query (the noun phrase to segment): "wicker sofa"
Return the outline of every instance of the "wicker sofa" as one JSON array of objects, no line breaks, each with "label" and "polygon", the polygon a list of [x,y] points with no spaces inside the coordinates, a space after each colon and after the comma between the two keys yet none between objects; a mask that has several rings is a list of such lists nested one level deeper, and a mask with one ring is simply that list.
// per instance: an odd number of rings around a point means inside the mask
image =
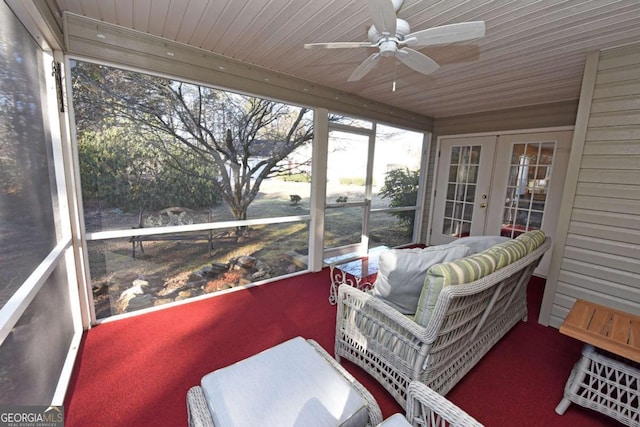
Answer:
[{"label": "wicker sofa", "polygon": [[[336,360],[344,357],[363,368],[386,388],[405,409],[408,386],[411,381],[420,381],[444,396],[516,323],[527,318],[526,287],[533,272],[542,257],[551,245],[551,239],[538,231],[525,233],[517,238],[452,262],[435,264],[427,270],[416,313],[412,315],[403,314],[370,292],[364,292],[346,285],[339,287],[335,350]],[[434,296],[433,289],[438,285],[441,290]],[[426,307],[430,297],[433,306]]]}]

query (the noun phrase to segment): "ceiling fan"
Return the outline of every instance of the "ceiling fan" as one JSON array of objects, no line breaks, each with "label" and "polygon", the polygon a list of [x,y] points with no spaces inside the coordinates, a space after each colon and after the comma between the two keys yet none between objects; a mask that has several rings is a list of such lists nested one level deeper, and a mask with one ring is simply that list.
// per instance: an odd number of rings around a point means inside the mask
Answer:
[{"label": "ceiling fan", "polygon": [[308,49],[317,47],[328,48],[378,48],[378,52],[373,53],[358,66],[349,77],[348,81],[357,81],[363,78],[376,64],[381,57],[395,56],[398,60],[414,70],[423,74],[429,74],[437,70],[439,66],[436,62],[427,56],[409,47],[420,47],[458,42],[483,37],[485,33],[485,26],[484,21],[476,21],[444,25],[411,33],[408,22],[395,16],[405,0],[368,0],[370,13],[373,24],[368,31],[369,42],[354,42],[308,43],[303,46]]}]

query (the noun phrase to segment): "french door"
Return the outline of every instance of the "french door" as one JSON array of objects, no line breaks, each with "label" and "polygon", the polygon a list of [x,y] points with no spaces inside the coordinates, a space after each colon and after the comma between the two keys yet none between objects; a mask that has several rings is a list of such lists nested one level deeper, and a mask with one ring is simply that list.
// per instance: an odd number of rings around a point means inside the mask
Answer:
[{"label": "french door", "polygon": [[458,238],[473,235],[483,235],[487,214],[488,200],[491,184],[491,179],[496,142],[494,135],[470,138],[454,138],[441,140],[438,171],[431,239],[430,243],[434,245],[448,243]]},{"label": "french door", "polygon": [[368,246],[368,228],[367,224],[371,206],[372,191],[371,186],[372,182],[371,173],[375,130],[342,126],[329,130],[327,162],[327,181],[325,207],[324,246],[324,254],[325,258],[347,253],[357,253],[366,254]]},{"label": "french door", "polygon": [[[433,245],[447,243],[461,237],[472,235],[501,235],[513,238],[529,230],[540,229],[553,238],[555,234],[566,170],[568,163],[572,135],[571,131],[550,132],[446,138],[441,139],[430,242]],[[545,276],[551,257],[545,256],[536,273]]]}]

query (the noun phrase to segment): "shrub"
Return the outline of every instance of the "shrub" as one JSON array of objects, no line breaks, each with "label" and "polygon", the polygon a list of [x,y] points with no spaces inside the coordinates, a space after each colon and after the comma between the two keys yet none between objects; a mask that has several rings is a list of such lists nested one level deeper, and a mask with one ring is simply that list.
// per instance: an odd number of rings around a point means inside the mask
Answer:
[{"label": "shrub", "polygon": [[[396,207],[415,206],[417,202],[417,195],[419,183],[419,170],[412,171],[407,168],[397,168],[386,173],[384,184],[379,193],[382,198],[387,198],[391,199],[389,206]],[[400,224],[407,226],[407,228],[413,229],[415,218],[415,211],[407,211],[405,212],[392,212],[391,214],[395,216]]]},{"label": "shrub", "polygon": [[290,195],[291,204],[296,205],[300,202],[301,198],[300,196],[296,194],[291,194],[293,195]]},{"label": "shrub", "polygon": [[307,173],[298,173],[296,174],[284,175],[282,179],[286,182],[299,182],[310,183],[311,181],[311,175]]},{"label": "shrub", "polygon": [[364,186],[365,184],[365,179],[361,177],[340,177],[339,179],[339,183],[343,185],[351,185]]},{"label": "shrub", "polygon": [[221,197],[214,184],[217,174],[215,169],[195,153],[175,150],[165,152],[153,149],[148,142],[149,136],[142,133],[133,135],[126,127],[113,126],[102,131],[83,133],[78,139],[78,148],[83,195],[84,199],[100,201],[105,207],[115,207],[128,211],[138,211],[142,209],[155,210],[170,206],[179,206],[194,209],[213,206],[221,202]]}]

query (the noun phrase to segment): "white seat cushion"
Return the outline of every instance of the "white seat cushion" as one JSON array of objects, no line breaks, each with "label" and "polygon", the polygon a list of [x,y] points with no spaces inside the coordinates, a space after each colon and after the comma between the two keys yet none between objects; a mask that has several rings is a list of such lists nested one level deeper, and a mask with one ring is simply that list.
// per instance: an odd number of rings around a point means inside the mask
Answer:
[{"label": "white seat cushion", "polygon": [[280,427],[293,426],[365,426],[369,420],[366,402],[336,370],[301,337],[297,337],[229,366],[210,373],[202,378],[201,384],[215,427],[274,426]]}]

